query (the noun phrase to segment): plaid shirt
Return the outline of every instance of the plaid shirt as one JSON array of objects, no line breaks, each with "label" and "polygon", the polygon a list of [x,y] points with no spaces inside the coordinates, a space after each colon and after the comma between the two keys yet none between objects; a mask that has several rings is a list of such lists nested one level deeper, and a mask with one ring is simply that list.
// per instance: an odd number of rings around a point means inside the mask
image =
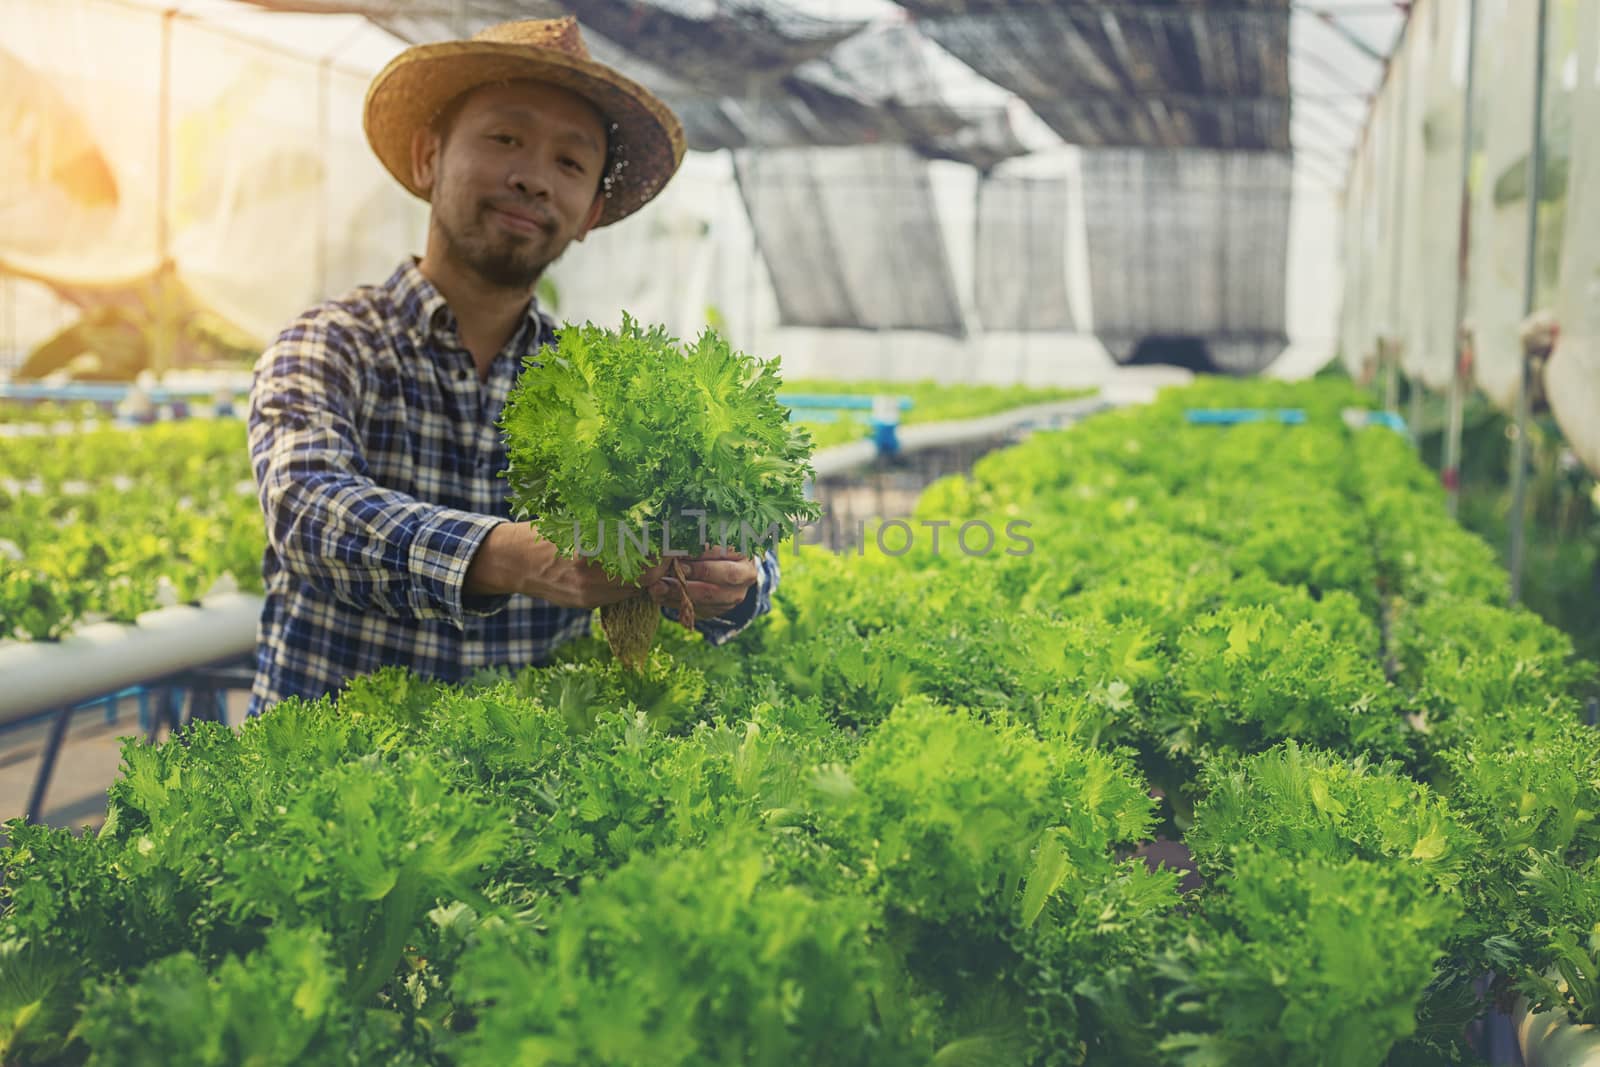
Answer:
[{"label": "plaid shirt", "polygon": [[[481,381],[444,298],[408,257],[382,286],[364,287],[306,313],[281,333],[256,364],[248,421],[251,456],[269,536],[263,566],[266,589],[250,715],[290,696],[317,697],[383,665],[400,665],[441,681],[460,681],[479,669],[543,663],[561,643],[588,633],[592,613],[525,596],[476,596],[463,593],[465,575],[473,555],[493,526],[509,520],[506,450],[496,422],[525,358],[554,339],[554,324],[531,303],[526,318],[492,364],[487,381]],[[779,577],[775,552],[760,559],[760,580],[744,603],[721,618],[699,621],[697,630],[719,645],[767,611]]]}]

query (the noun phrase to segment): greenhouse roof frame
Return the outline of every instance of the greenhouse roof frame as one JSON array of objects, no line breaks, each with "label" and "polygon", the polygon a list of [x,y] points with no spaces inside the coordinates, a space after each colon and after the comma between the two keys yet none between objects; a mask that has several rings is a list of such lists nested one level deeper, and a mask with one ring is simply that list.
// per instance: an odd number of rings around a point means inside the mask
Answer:
[{"label": "greenhouse roof frame", "polygon": [[[1240,148],[1281,147],[1297,156],[1297,173],[1334,190],[1342,189],[1372,106],[1409,16],[1411,0],[1116,0],[1055,0],[1054,8],[1147,18],[1155,13],[1176,18],[1289,19],[1288,94],[1284,108],[1285,140],[1281,145],[1259,144],[1244,136]],[[237,24],[242,31],[287,39],[303,33],[306,23],[338,17],[344,24],[330,35],[325,24],[317,36],[323,43],[349,33],[353,44],[333,47],[334,58],[345,66],[376,68],[407,41],[469,33],[497,19],[574,11],[583,19],[583,0],[524,2],[520,0],[175,0],[125,0],[153,8],[175,8],[187,16]],[[989,116],[997,107],[1024,114],[1025,141],[1036,150],[1063,141],[1019,95],[985,77],[929,40],[925,45],[941,59],[939,89],[950,106]],[[1182,108],[1208,107],[1225,97],[1224,112],[1237,115],[1241,107],[1251,107],[1268,122],[1275,101],[1260,93],[1124,92],[1114,89],[1083,97],[1084,108],[1100,107],[1103,117],[1143,113],[1138,105],[1152,97]],[[802,17],[865,25],[921,22],[888,0],[774,0]],[[950,11],[1043,10],[1043,5],[1020,0],[955,0]],[[630,49],[592,33],[604,58],[625,64],[637,61]],[[657,0],[664,4],[702,14],[729,6],[731,0]],[[354,28],[363,19],[372,25],[377,38]],[[644,60],[639,65],[647,85],[653,65]],[[662,92],[669,98],[684,85],[665,85]],[[715,110],[719,98],[711,95],[703,103]],[[1120,106],[1108,112],[1103,107],[1121,97]],[[300,22],[289,34],[284,19]]]}]

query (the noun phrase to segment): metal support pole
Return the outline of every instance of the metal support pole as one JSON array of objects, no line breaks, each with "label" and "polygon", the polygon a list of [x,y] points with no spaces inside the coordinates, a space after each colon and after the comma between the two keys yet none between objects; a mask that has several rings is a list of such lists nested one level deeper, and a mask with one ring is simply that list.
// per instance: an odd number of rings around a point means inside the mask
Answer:
[{"label": "metal support pole", "polygon": [[1465,400],[1470,384],[1473,339],[1463,324],[1457,331],[1457,357],[1452,368],[1442,469],[1442,482],[1446,490],[1448,511],[1452,518],[1458,517],[1460,497],[1460,472]]},{"label": "metal support pole", "polygon": [[163,726],[168,728],[169,739],[180,731],[183,721],[180,695],[169,685],[163,685],[156,693],[156,710],[151,719],[146,736],[146,744],[156,744]]},{"label": "metal support pole", "polygon": [[[331,214],[329,204],[329,192],[331,178],[325,161],[318,190],[316,243],[314,264],[316,296],[319,301],[329,296],[328,243],[331,230]],[[327,161],[332,159],[329,123],[330,91],[333,57],[331,53],[317,64],[316,94],[318,151],[321,159]]]},{"label": "metal support pole", "polygon": [[172,176],[171,153],[173,33],[178,9],[168,9],[163,12],[161,26],[157,143],[156,231],[157,249],[157,269],[154,294],[155,326],[150,355],[150,368],[159,378],[174,362],[177,347],[176,298],[176,269],[172,259],[170,210],[172,202]]},{"label": "metal support pole", "polygon": [[174,23],[178,13],[177,9],[168,9],[162,12],[158,93],[156,212],[157,261],[164,266],[170,255],[169,211],[171,199],[170,181],[171,161],[171,90],[172,40]]},{"label": "metal support pole", "polygon": [[1345,42],[1375,62],[1380,63],[1386,62],[1386,57],[1375,49],[1361,37],[1350,29],[1341,21],[1339,16],[1345,13],[1298,6],[1294,9],[1308,11],[1338,34]]},{"label": "metal support pole", "polygon": [[[1408,156],[1411,150],[1410,139],[1407,135],[1406,121],[1410,111],[1410,82],[1404,71],[1397,71],[1393,64],[1403,46],[1403,38],[1389,69],[1394,76],[1394,91],[1398,104],[1391,117],[1392,133],[1396,160],[1388,193],[1390,206],[1388,238],[1392,248],[1390,286],[1397,292],[1402,286],[1403,251],[1405,244],[1403,219]],[[1385,338],[1384,349],[1388,362],[1385,384],[1385,411],[1398,415],[1401,350],[1401,314],[1397,308],[1398,297],[1391,292],[1390,299],[1389,320],[1385,325],[1391,333]],[[1414,61],[1408,54],[1407,62]]]},{"label": "metal support pole", "polygon": [[1478,0],[1468,0],[1468,38],[1461,166],[1461,189],[1458,246],[1458,266],[1455,323],[1456,357],[1453,364],[1448,404],[1448,418],[1441,471],[1450,514],[1454,518],[1459,511],[1461,450],[1465,401],[1471,370],[1471,340],[1465,326],[1471,273],[1471,175],[1475,129],[1476,64],[1478,37]]},{"label": "metal support pole", "polygon": [[1388,337],[1381,337],[1379,341],[1380,362],[1384,369],[1385,380],[1384,393],[1384,406],[1386,412],[1397,413],[1398,406],[1399,364],[1398,342]]},{"label": "metal support pole", "polygon": [[0,361],[0,370],[10,372],[20,367],[23,359],[18,338],[15,280],[9,277],[0,277],[0,316],[4,324],[0,329],[0,351],[5,355]]},{"label": "metal support pole", "polygon": [[[1544,107],[1547,58],[1547,30],[1548,0],[1538,0],[1536,42],[1535,82],[1532,139],[1527,168],[1528,207],[1526,247],[1524,317],[1533,314],[1537,299],[1537,257],[1539,204],[1543,175],[1544,142],[1542,116]],[[1525,550],[1526,498],[1531,389],[1529,361],[1524,353],[1520,370],[1512,464],[1512,511],[1509,517],[1510,535],[1509,542],[1510,604],[1520,603]]]},{"label": "metal support pole", "polygon": [[1408,407],[1407,420],[1408,432],[1414,445],[1420,448],[1422,433],[1421,427],[1423,419],[1423,402],[1425,389],[1421,375],[1414,377],[1408,377]]},{"label": "metal support pole", "polygon": [[41,755],[25,814],[28,823],[41,822],[43,804],[74,709],[70,706],[65,706],[56,711],[44,750]]},{"label": "metal support pole", "polygon": [[761,151],[759,147],[746,148],[750,182],[744,193],[749,210],[748,214],[751,226],[750,261],[745,281],[744,302],[745,306],[746,352],[755,353],[759,351],[756,322],[757,276],[762,260],[756,216],[757,207],[753,193],[758,188]]}]

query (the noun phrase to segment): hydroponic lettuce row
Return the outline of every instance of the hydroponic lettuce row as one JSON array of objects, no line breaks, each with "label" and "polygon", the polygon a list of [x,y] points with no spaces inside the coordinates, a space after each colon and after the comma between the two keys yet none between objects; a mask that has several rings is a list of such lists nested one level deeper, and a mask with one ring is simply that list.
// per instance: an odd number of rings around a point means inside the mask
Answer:
[{"label": "hydroponic lettuce row", "polygon": [[[131,622],[140,614],[174,601],[191,602],[229,575],[242,590],[258,591],[265,538],[241,421],[196,419],[138,428],[99,427],[74,433],[0,437],[0,639],[54,640],[88,618]],[[905,394],[915,402],[904,421],[968,418],[1075,394],[1068,391],[1005,387],[949,388],[926,383],[842,382],[817,381],[791,384],[788,389],[832,394],[888,391]],[[832,423],[804,423],[820,444],[839,444],[868,434],[867,423],[846,416]],[[0,422],[50,418],[49,405],[20,406],[0,400]]]},{"label": "hydroponic lettuce row", "polygon": [[0,638],[57,639],[86,617],[126,622],[165,603],[194,601],[227,576],[241,589],[260,590],[264,528],[250,470],[243,422],[197,420],[133,429],[102,428],[75,434],[0,438]]},{"label": "hydroponic lettuce row", "polygon": [[[670,1067],[833,1065],[1407,1065],[1474,1062],[1466,1025],[1515,991],[1596,1023],[1595,924],[1600,922],[1600,751],[1578,711],[1595,678],[1561,635],[1500,602],[1505,582],[1485,546],[1449,522],[1438,492],[1401,436],[1345,429],[1338,410],[1358,397],[1336,386],[1204,385],[997,453],[925,493],[915,522],[1028,523],[1031,554],[970,553],[922,535],[904,556],[784,549],[785,580],[771,614],[723,649],[674,627],[634,672],[593,638],[566,647],[552,666],[448,688],[390,671],[358,681],[336,700],[287,703],[236,732],[208,723],[157,749],[130,743],[105,828],[90,837],[10,823],[0,924],[0,1061],[53,1065],[275,1062]],[[1190,426],[1182,415],[1189,405],[1305,407],[1307,425]],[[1188,841],[1201,884],[1181,895],[1175,871],[1152,871],[1136,851],[1155,837]]]}]

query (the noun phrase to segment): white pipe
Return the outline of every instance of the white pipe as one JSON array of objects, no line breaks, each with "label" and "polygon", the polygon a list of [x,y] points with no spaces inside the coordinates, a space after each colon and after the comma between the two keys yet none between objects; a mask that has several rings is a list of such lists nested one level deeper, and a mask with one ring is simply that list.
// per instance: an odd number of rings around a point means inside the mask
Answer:
[{"label": "white pipe", "polygon": [[878,448],[872,441],[864,439],[847,444],[831,447],[817,451],[812,457],[812,466],[816,476],[820,478],[846,474],[860,467],[871,464],[878,455]]},{"label": "white pipe", "polygon": [[1536,1014],[1529,1013],[1526,999],[1518,997],[1513,1019],[1517,1032],[1518,1042],[1526,1067],[1600,1067],[1600,1029],[1595,1026],[1572,1024],[1563,1008]]},{"label": "white pipe", "polygon": [[155,610],[138,616],[135,624],[101,623],[80,627],[58,642],[22,642],[0,646],[0,725],[43,711],[69,706],[174,673],[250,653],[254,648],[263,599],[253,594],[227,593],[203,598],[200,606],[183,605]]},{"label": "white pipe", "polygon": [[[1109,401],[1097,396],[1068,401],[1028,406],[981,418],[899,426],[897,434],[902,454],[999,436],[1015,430],[1033,427],[1054,427],[1068,424],[1112,405]],[[818,478],[841,475],[872,463],[878,456],[877,446],[869,439],[820,450],[813,455],[812,466]]]},{"label": "white pipe", "polygon": [[1057,427],[1069,424],[1110,406],[1103,398],[1096,396],[1078,400],[1028,406],[981,418],[935,423],[914,424],[900,428],[899,435],[902,451],[913,451],[983,439],[1023,429]]}]

